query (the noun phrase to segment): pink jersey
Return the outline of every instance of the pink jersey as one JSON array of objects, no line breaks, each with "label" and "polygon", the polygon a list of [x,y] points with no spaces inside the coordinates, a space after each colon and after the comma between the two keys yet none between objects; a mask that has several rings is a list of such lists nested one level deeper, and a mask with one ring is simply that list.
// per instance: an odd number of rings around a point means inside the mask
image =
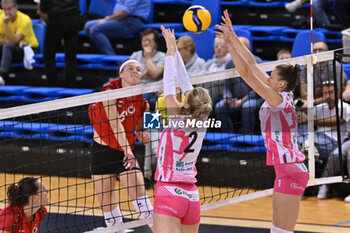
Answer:
[{"label": "pink jersey", "polygon": [[187,121],[183,118],[178,118],[174,119],[171,119],[172,123],[172,127],[166,128],[162,132],[158,148],[157,157],[157,169],[155,175],[155,181],[170,182],[189,183],[193,184],[197,182],[195,177],[197,173],[195,165],[198,156],[201,149],[204,136],[206,132],[206,128],[182,128],[175,124],[176,122]]},{"label": "pink jersey", "polygon": [[297,143],[297,122],[292,92],[281,92],[280,94],[284,100],[280,105],[273,107],[271,106],[265,101],[261,107],[259,112],[259,116],[261,124],[261,129],[267,151],[267,157],[266,159],[267,165],[272,165],[288,163],[300,163],[305,160],[305,156],[299,151]]}]

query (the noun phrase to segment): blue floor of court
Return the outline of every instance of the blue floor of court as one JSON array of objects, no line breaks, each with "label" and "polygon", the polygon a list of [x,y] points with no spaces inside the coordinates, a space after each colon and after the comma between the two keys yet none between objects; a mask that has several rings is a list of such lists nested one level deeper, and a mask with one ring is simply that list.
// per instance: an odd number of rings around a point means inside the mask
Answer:
[{"label": "blue floor of court", "polygon": [[[78,233],[92,230],[98,227],[104,227],[103,218],[101,217],[86,216],[80,215],[48,214],[46,218],[41,222],[39,233]],[[213,233],[211,232],[226,233],[268,233],[271,231],[268,229],[252,228],[241,227],[225,226],[201,224],[199,229],[199,233]],[[148,226],[143,226],[134,229],[136,233],[152,233]],[[309,232],[295,231],[295,233],[311,233]]]}]

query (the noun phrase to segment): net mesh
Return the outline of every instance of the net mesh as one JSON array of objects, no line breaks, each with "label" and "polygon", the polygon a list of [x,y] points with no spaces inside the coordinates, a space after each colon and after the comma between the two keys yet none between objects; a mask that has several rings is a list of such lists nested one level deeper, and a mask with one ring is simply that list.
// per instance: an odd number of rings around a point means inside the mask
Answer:
[{"label": "net mesh", "polygon": [[[41,232],[84,232],[88,231],[99,232],[114,232],[117,228],[97,229],[105,226],[101,205],[94,188],[94,183],[91,178],[91,169],[90,162],[93,151],[94,130],[90,123],[88,105],[98,102],[125,98],[162,90],[162,82],[131,87],[40,103],[5,109],[0,112],[0,147],[2,152],[0,156],[0,209],[4,208],[8,205],[7,190],[10,185],[27,176],[33,176],[40,179],[48,191],[50,205],[47,205],[48,215],[40,225]],[[222,128],[209,127],[196,165],[198,172],[197,179],[202,211],[271,194],[274,181],[274,167],[266,166],[264,141],[261,135],[257,115],[249,132],[242,132],[243,123],[246,119],[239,114],[234,114],[215,107],[220,102],[218,98],[211,118],[218,119],[220,114],[227,114],[234,128],[220,127]],[[145,146],[136,141],[134,152],[144,176],[150,180],[144,182],[143,177],[135,184],[129,177],[138,178],[139,171],[133,171],[130,177],[113,176],[116,199],[112,204],[119,204],[125,224],[117,226],[119,230],[149,224],[152,220],[143,216],[147,209],[136,211],[132,201],[145,192],[141,189],[146,185],[148,198],[153,204],[154,190],[153,176],[156,166],[155,156],[161,131],[160,129],[149,129],[151,143]],[[344,160],[335,159],[331,165],[327,165],[314,150],[318,148],[320,140],[316,137],[312,140],[317,131],[306,130],[309,138],[307,145],[302,138],[300,145],[303,150],[307,152],[310,172],[310,185],[336,182],[340,182]],[[207,87],[213,98],[223,90],[228,80],[239,76],[235,69],[191,77],[192,84]],[[305,80],[313,89],[312,63],[326,61],[333,67],[334,53],[330,51],[325,53],[290,59],[287,62],[291,64],[300,64],[304,66]],[[155,102],[155,111],[159,110],[165,115],[161,99],[144,95],[149,102]],[[259,65],[267,72],[273,70],[276,65],[286,63],[286,61],[276,61]],[[335,143],[335,147],[328,150],[331,158],[335,158],[333,151],[339,145]],[[313,99],[312,93],[308,92],[306,100]],[[258,114],[251,107],[249,115]],[[342,72],[335,72],[333,78],[338,77]],[[342,110],[339,115],[345,117],[346,111]],[[319,179],[324,171],[328,171],[323,178]],[[307,108],[307,112],[312,116],[313,112]],[[128,196],[128,191],[135,194]],[[297,109],[302,106],[297,103]],[[112,195],[109,191],[105,195]]]}]

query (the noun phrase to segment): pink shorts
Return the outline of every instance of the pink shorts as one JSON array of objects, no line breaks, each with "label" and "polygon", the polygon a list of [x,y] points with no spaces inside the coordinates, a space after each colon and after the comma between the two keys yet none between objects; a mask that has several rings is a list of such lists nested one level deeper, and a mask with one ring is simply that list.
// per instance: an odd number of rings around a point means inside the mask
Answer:
[{"label": "pink shorts", "polygon": [[161,214],[169,216],[177,217],[181,220],[181,224],[188,225],[192,225],[200,223],[200,204],[199,193],[197,188],[195,184],[173,183],[162,182],[158,181],[156,184],[155,192],[154,207],[154,213]]},{"label": "pink shorts", "polygon": [[303,193],[307,185],[308,181],[308,171],[306,167],[303,163],[286,163],[288,164],[284,164],[276,165],[274,166],[276,177],[274,185],[274,192],[275,192],[294,195],[301,196]]}]

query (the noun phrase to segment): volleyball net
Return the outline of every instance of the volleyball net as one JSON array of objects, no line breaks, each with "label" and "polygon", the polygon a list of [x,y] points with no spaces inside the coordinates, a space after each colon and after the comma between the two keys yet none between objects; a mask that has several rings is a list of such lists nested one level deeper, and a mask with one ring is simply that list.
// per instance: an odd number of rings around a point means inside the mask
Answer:
[{"label": "volleyball net", "polygon": [[[4,208],[8,203],[6,192],[8,186],[26,176],[35,176],[42,180],[49,192],[50,204],[48,208],[49,214],[41,225],[45,232],[65,231],[70,232],[111,232],[149,224],[153,219],[140,219],[140,213],[136,212],[128,193],[128,188],[117,180],[115,189],[122,214],[126,222],[120,226],[108,229],[98,227],[105,227],[102,210],[94,189],[94,185],[90,173],[91,145],[93,141],[94,130],[90,123],[88,106],[94,103],[111,100],[120,100],[129,101],[128,97],[150,93],[158,93],[153,101],[156,103],[154,112],[165,110],[161,101],[162,81],[153,83],[45,102],[3,109],[0,113],[0,169],[0,209]],[[215,124],[209,124],[197,162],[198,180],[197,186],[200,194],[201,210],[208,210],[231,204],[271,195],[274,181],[274,172],[273,167],[266,166],[264,141],[261,135],[256,110],[251,109],[248,115],[256,115],[249,131],[242,128],[246,120],[245,115],[241,115],[242,110],[234,111],[227,108],[218,108],[221,100],[215,96],[214,92],[220,94],[226,85],[239,77],[235,68],[218,72],[191,77],[192,84],[207,87],[215,103],[210,118],[222,121],[229,119],[229,126],[215,127]],[[314,66],[323,62],[333,69],[342,68],[335,65],[334,50],[313,55],[259,64],[264,71],[271,72],[275,66],[286,63],[302,65],[307,79],[307,95],[306,102],[308,107],[302,109],[301,104],[296,102],[296,109],[308,113],[308,119],[305,123],[306,130],[300,141],[300,149],[308,154],[306,162],[310,171],[309,186],[331,183],[342,182],[346,174],[344,156],[338,156],[330,166],[326,166],[327,160],[336,156],[333,152],[336,148],[341,148],[342,139],[336,142],[326,158],[320,155],[318,131],[314,129],[314,118],[315,114],[313,78]],[[162,127],[153,126],[149,129],[151,142],[147,147],[136,141],[134,153],[145,176],[153,177],[154,172],[156,151]],[[343,121],[338,120],[335,132],[322,132],[334,134],[341,138]],[[345,109],[337,107],[337,116],[347,118]],[[146,192],[153,204],[154,184]],[[151,118],[143,116],[144,126],[150,126]],[[324,169],[328,169],[330,176],[322,176]],[[334,70],[334,82],[340,73]],[[330,129],[324,126],[323,130]]]}]

